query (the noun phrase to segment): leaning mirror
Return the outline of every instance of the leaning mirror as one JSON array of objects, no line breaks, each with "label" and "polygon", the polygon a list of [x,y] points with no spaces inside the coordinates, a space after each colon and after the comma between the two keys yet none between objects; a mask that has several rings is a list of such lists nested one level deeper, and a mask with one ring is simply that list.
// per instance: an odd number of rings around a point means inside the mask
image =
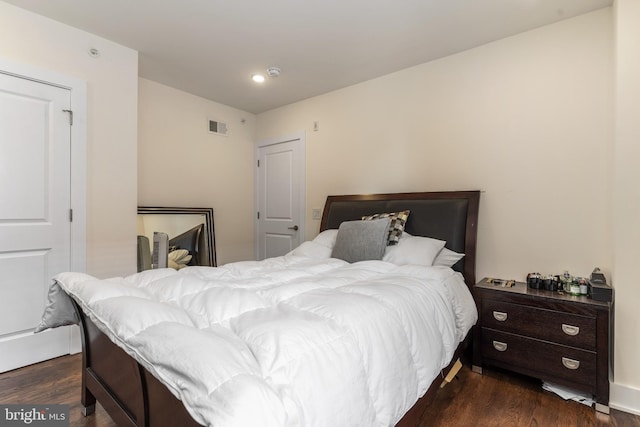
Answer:
[{"label": "leaning mirror", "polygon": [[216,266],[216,256],[213,209],[209,208],[160,207],[138,207],[138,272],[152,268],[154,233],[165,233],[168,238],[168,266],[177,269],[187,266]]}]

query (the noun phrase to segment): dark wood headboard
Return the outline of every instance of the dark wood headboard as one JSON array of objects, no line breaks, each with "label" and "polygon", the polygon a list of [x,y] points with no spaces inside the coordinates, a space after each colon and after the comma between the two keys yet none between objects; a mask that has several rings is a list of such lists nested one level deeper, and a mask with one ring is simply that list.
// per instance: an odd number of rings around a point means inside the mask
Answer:
[{"label": "dark wood headboard", "polygon": [[462,273],[471,290],[475,283],[475,274],[477,227],[480,191],[453,191],[451,192],[421,192],[382,194],[328,196],[323,213],[320,230],[337,229],[343,221],[358,220],[363,216],[379,213],[407,210],[411,211],[405,227],[406,231],[412,235],[435,238],[446,241],[446,247],[453,251],[466,254],[464,258],[454,265],[453,269]]}]

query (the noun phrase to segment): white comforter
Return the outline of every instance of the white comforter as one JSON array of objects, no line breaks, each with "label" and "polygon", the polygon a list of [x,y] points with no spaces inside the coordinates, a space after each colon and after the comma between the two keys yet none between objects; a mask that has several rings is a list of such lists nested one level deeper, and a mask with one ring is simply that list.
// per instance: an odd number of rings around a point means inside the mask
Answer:
[{"label": "white comforter", "polygon": [[478,318],[475,306],[461,275],[445,267],[399,266],[381,261],[368,261],[352,264],[336,259],[315,259],[291,254],[258,262],[238,262],[215,268],[191,267],[176,271],[169,269],[153,270],[122,278],[99,280],[82,273],[63,273],[55,279],[65,291],[76,299],[98,327],[160,380],[181,400],[194,419],[201,424],[217,426],[393,426],[424,392],[451,358],[456,347]]}]

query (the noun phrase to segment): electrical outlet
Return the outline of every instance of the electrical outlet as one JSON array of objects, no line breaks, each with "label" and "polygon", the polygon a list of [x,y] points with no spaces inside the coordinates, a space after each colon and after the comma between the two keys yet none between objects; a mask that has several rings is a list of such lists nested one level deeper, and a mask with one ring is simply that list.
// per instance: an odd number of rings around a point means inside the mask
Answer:
[{"label": "electrical outlet", "polygon": [[315,220],[320,220],[321,218],[322,213],[322,209],[318,208],[312,208],[312,219]]}]

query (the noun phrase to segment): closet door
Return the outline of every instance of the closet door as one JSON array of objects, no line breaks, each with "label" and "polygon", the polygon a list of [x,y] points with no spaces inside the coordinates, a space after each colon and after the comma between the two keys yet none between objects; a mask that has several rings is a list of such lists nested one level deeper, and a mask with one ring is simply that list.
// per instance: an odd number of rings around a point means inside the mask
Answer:
[{"label": "closet door", "polygon": [[258,204],[257,221],[257,258],[262,259],[284,255],[299,245],[304,241],[305,220],[304,216],[305,208],[305,142],[299,137],[267,145],[258,147],[257,152],[257,200]]},{"label": "closet door", "polygon": [[70,327],[33,334],[34,329],[39,323],[46,304],[48,288],[55,274],[70,270],[71,226],[70,210],[71,202],[71,123],[70,118],[71,90],[0,72],[0,373],[70,352]]}]

